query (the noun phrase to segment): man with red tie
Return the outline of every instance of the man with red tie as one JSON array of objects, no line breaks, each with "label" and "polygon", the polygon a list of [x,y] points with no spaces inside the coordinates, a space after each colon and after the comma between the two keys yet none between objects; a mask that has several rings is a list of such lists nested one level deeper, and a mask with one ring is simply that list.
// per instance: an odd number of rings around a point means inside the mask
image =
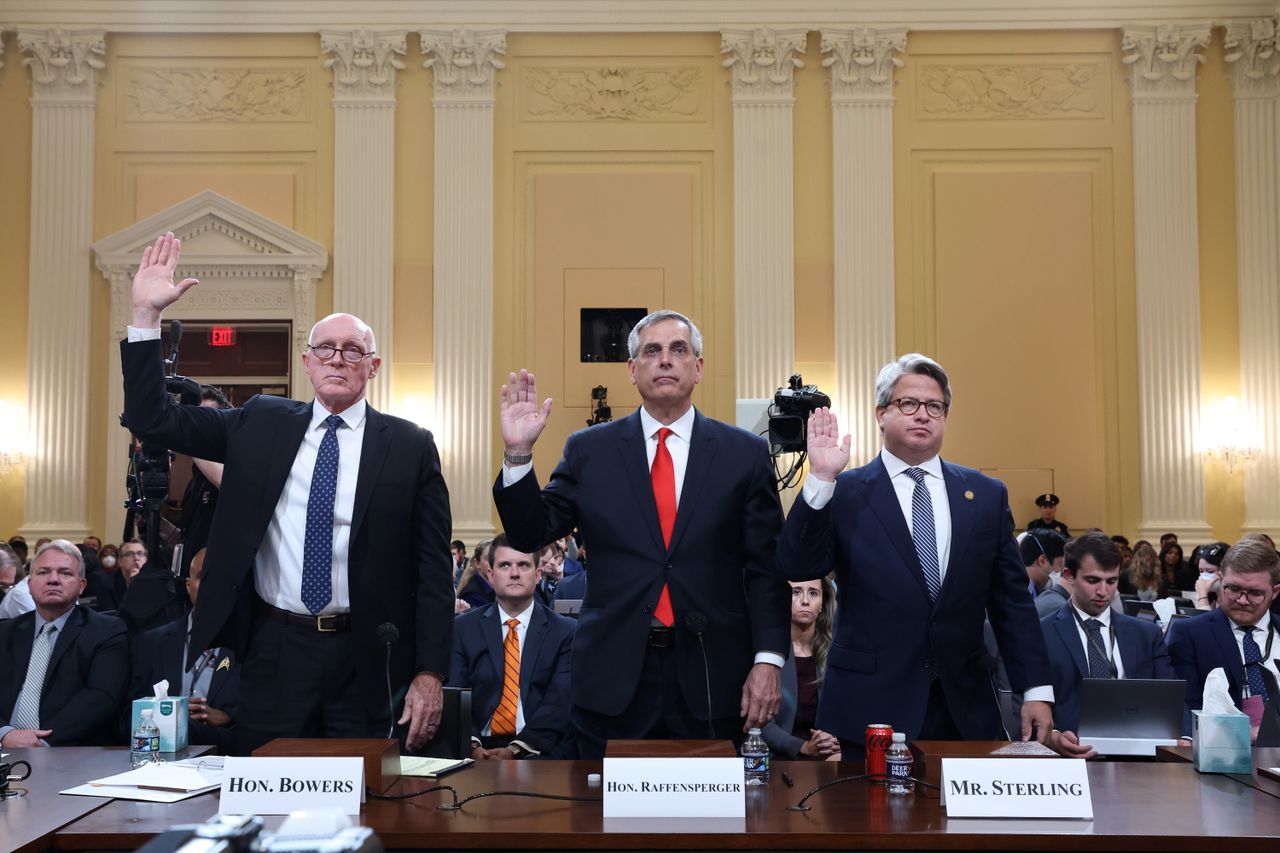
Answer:
[{"label": "man with red tie", "polygon": [[773,571],[776,540],[783,520],[768,449],[763,439],[700,414],[691,401],[703,373],[702,336],[690,319],[666,309],[645,316],[630,333],[628,370],[644,404],[633,415],[573,433],[547,485],[540,489],[532,472],[532,447],[546,424],[552,400],[537,401],[534,376],[523,369],[501,389],[500,410],[505,454],[493,495],[506,532],[515,548],[532,551],[578,527],[591,548],[591,581],[579,618],[572,663],[572,718],[582,758],[601,757],[608,739],[741,737],[743,732],[772,718],[778,706],[780,671],[789,643],[789,589]]}]

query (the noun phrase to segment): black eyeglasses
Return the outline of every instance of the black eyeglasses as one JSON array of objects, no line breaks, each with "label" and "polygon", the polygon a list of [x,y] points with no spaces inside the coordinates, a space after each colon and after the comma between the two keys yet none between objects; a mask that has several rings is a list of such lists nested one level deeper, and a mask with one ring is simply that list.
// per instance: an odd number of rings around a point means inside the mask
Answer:
[{"label": "black eyeglasses", "polygon": [[901,413],[908,416],[913,415],[923,406],[930,417],[937,420],[947,413],[947,405],[942,401],[937,400],[923,401],[908,397],[904,397],[889,401],[890,404],[896,406]]},{"label": "black eyeglasses", "polygon": [[1269,591],[1265,589],[1261,590],[1244,588],[1235,584],[1228,583],[1222,585],[1222,591],[1229,596],[1235,599],[1246,599],[1251,603],[1260,603]]},{"label": "black eyeglasses", "polygon": [[353,346],[340,349],[328,344],[308,345],[309,349],[319,358],[323,361],[331,359],[335,354],[340,352],[344,361],[351,364],[358,364],[364,359],[375,354],[375,351],[365,352]]}]

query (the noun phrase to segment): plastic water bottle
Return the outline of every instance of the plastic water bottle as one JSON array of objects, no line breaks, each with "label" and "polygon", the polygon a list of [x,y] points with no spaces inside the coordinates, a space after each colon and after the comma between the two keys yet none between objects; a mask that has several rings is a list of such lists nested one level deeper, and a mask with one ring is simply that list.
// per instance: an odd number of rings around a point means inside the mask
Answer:
[{"label": "plastic water bottle", "polygon": [[886,754],[886,789],[891,794],[906,794],[914,791],[914,781],[912,780],[913,756],[906,744],[904,733],[895,732],[892,737],[892,743]]},{"label": "plastic water bottle", "polygon": [[153,719],[153,709],[143,709],[141,713],[141,718],[138,726],[133,733],[131,744],[131,767],[137,768],[146,764],[159,761],[160,749],[160,732]]},{"label": "plastic water bottle", "polygon": [[763,785],[769,782],[769,764],[770,760],[769,749],[762,736],[760,728],[751,728],[742,747],[742,753],[744,764],[745,779],[747,785]]}]

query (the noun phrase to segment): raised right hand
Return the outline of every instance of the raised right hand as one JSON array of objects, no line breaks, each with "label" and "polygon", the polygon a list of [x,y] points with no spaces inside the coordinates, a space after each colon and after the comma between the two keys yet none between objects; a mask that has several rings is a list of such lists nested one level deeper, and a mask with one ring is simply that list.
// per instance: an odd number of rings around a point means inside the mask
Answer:
[{"label": "raised right hand", "polygon": [[181,244],[172,232],[167,232],[144,250],[139,268],[133,280],[132,299],[135,327],[158,327],[161,312],[176,301],[189,289],[198,283],[197,279],[188,278],[175,285],[173,280],[174,272],[179,260]]},{"label": "raised right hand", "polygon": [[517,455],[530,453],[538,437],[545,427],[552,404],[552,398],[546,398],[539,407],[537,400],[534,374],[522,368],[518,374],[510,372],[508,383],[501,386],[500,395],[500,420],[503,440],[507,452]]},{"label": "raised right hand", "polygon": [[836,415],[826,407],[815,410],[810,416],[807,425],[807,449],[810,472],[820,480],[831,481],[847,467],[850,457],[851,436],[846,434],[841,441]]}]

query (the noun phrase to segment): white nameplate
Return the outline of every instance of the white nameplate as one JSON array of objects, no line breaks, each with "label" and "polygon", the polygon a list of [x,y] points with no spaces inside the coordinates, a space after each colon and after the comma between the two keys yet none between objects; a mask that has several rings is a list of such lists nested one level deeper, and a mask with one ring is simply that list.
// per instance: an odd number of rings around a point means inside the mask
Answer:
[{"label": "white nameplate", "polygon": [[608,818],[745,818],[745,782],[743,761],[739,758],[605,758],[603,764],[603,817]]},{"label": "white nameplate", "polygon": [[1069,818],[1094,819],[1085,760],[1079,759],[1028,759],[942,758],[942,802],[949,817]]},{"label": "white nameplate", "polygon": [[296,811],[335,810],[348,815],[358,815],[364,792],[363,759],[356,757],[226,757],[220,794],[219,814],[250,815],[263,815],[289,814]]}]

